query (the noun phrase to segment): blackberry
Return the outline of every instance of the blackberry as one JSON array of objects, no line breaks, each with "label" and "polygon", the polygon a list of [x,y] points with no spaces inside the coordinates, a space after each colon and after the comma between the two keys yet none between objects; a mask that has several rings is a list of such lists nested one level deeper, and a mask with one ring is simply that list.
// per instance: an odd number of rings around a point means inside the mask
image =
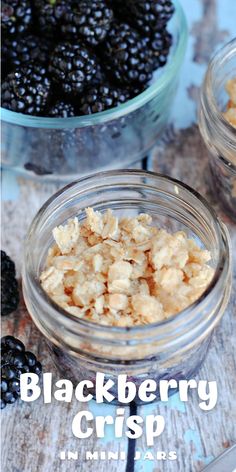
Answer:
[{"label": "blackberry", "polygon": [[60,35],[60,30],[62,18],[70,7],[71,1],[69,0],[34,0],[35,22],[38,23],[38,26],[40,33],[47,37],[54,38]]},{"label": "blackberry", "polygon": [[77,116],[76,115],[74,106],[70,103],[67,103],[62,100],[55,102],[49,109],[47,115],[50,117],[55,117],[64,118]]},{"label": "blackberry", "polygon": [[19,301],[19,297],[18,284],[16,279],[15,264],[5,252],[1,250],[1,316],[5,316],[11,313],[18,308]]},{"label": "blackberry", "polygon": [[7,38],[4,42],[2,46],[2,54],[4,62],[8,65],[7,69],[10,70],[14,69],[20,66],[26,66],[30,63],[37,61],[41,64],[47,64],[50,52],[51,44],[43,39],[39,37],[32,35],[23,37],[20,41],[14,37],[13,39]]},{"label": "blackberry", "polygon": [[83,95],[81,99],[81,105],[80,110],[84,115],[91,114],[103,111],[117,106],[122,103],[126,102],[130,97],[128,91],[112,87],[108,85],[100,85],[100,86],[89,88]]},{"label": "blackberry", "polygon": [[115,79],[120,83],[129,84],[133,83],[140,84],[145,84],[152,78],[153,64],[145,43],[138,32],[125,23],[117,24],[119,23],[114,23],[108,34],[103,47],[105,64],[109,73],[114,75]]},{"label": "blackberry", "polygon": [[105,38],[110,27],[113,16],[113,11],[109,8],[104,0],[83,0],[74,3],[71,9],[65,13],[62,22],[62,33],[68,37],[77,39],[79,35],[89,44],[95,46],[102,42]]},{"label": "blackberry", "polygon": [[20,376],[22,373],[31,372],[40,375],[42,371],[41,363],[37,361],[36,356],[32,352],[26,351],[23,343],[18,339],[12,336],[6,336],[1,339],[1,408],[5,408],[7,404],[13,403],[20,397]]},{"label": "blackberry", "polygon": [[57,45],[52,55],[49,67],[49,71],[54,81],[60,84],[64,92],[68,94],[82,92],[87,84],[96,76],[97,70],[97,58],[82,44],[77,43],[71,45],[68,41]]},{"label": "blackberry", "polygon": [[31,64],[29,66],[18,69],[8,75],[2,85],[2,107],[9,109],[13,111],[37,116],[43,114],[48,99],[50,88],[50,81],[47,75],[47,72],[44,66],[39,66]]},{"label": "blackberry", "polygon": [[15,36],[21,34],[25,34],[29,30],[31,23],[32,17],[32,13],[30,0],[3,0],[1,8],[1,22],[2,30],[4,37]]},{"label": "blackberry", "polygon": [[114,3],[117,9],[118,14],[125,18],[129,17],[129,22],[144,35],[151,35],[152,32],[159,31],[165,26],[172,16],[174,12],[174,6],[171,0],[128,0],[124,3],[123,0],[114,0]]},{"label": "blackberry", "polygon": [[154,33],[153,34],[151,39],[149,43],[150,52],[152,56],[153,60],[154,67],[156,68],[164,66],[166,64],[173,39],[171,34],[166,30],[164,29],[165,30],[158,31]]},{"label": "blackberry", "polygon": [[132,86],[132,84],[129,86],[127,86],[127,92],[129,93],[129,97],[130,99],[135,97],[140,94],[146,89],[148,85],[146,84],[137,84],[139,85],[133,84]]},{"label": "blackberry", "polygon": [[100,62],[97,62],[97,72],[95,76],[93,78],[91,84],[92,86],[98,85],[96,86],[106,84],[108,81],[109,83],[109,77],[108,77],[106,72],[108,72],[101,66]]}]

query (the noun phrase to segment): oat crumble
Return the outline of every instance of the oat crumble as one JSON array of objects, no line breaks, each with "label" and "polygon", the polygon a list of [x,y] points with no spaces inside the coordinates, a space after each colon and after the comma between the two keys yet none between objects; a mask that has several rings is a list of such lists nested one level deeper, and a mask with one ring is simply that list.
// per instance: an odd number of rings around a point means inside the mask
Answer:
[{"label": "oat crumble", "polygon": [[43,288],[56,303],[75,316],[105,325],[120,326],[130,326],[146,324],[161,321],[181,311],[199,298],[211,281],[214,271],[207,263],[211,259],[210,252],[202,249],[182,231],[170,234],[166,230],[151,226],[152,218],[146,214],[141,214],[136,217],[119,219],[109,210],[103,214],[88,207],[86,211],[87,218],[80,223],[77,218],[68,221],[66,225],[57,227],[53,231],[55,245],[49,249],[45,269],[42,273],[40,279]]},{"label": "oat crumble", "polygon": [[236,76],[235,78],[228,80],[226,84],[226,90],[229,95],[229,99],[226,112],[224,114],[225,119],[235,128],[236,128]]}]

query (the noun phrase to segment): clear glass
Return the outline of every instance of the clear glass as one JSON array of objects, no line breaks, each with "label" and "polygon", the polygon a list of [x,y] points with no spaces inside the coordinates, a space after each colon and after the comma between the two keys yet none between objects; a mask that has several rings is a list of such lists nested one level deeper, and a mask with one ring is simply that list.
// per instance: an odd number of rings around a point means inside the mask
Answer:
[{"label": "clear glass", "polygon": [[[157,381],[164,378],[191,378],[196,374],[206,355],[213,330],[222,317],[228,301],[231,285],[231,262],[229,236],[226,228],[218,219],[214,212],[202,197],[185,185],[173,179],[149,172],[129,170],[100,173],[80,180],[66,187],[46,202],[35,218],[29,230],[25,245],[23,284],[25,303],[34,322],[47,339],[54,361],[63,376],[77,382],[83,379],[91,379],[95,381],[96,372],[103,372],[115,381],[114,393],[116,396],[116,380],[118,374],[125,373],[138,385],[146,378],[153,378]],[[177,315],[163,322],[130,328],[104,326],[77,318],[65,311],[53,302],[42,289],[38,278],[44,266],[47,252],[52,243],[52,230],[56,225],[65,223],[67,219],[76,216],[81,220],[85,217],[85,209],[88,205],[102,212],[110,207],[116,215],[132,216],[145,212],[152,215],[154,224],[172,231],[183,230],[200,245],[211,251],[215,275],[209,287],[199,300]]]},{"label": "clear glass", "polygon": [[146,91],[124,104],[110,110],[92,115],[73,118],[48,118],[34,117],[12,112],[5,109],[1,109],[2,121],[2,162],[3,166],[42,180],[61,180],[67,182],[99,170],[125,167],[143,158],[151,148],[166,126],[177,87],[179,71],[184,57],[187,39],[187,28],[185,16],[178,0],[174,0],[176,10],[168,28],[173,35],[173,44],[167,65],[156,73],[153,83]]},{"label": "clear glass", "polygon": [[199,127],[204,140],[210,152],[209,155],[210,171],[212,188],[229,216],[236,221],[236,130],[225,119],[222,112],[225,111],[229,97],[225,89],[226,82],[230,79],[236,77],[236,37],[218,52],[210,62],[201,91],[199,118]]}]

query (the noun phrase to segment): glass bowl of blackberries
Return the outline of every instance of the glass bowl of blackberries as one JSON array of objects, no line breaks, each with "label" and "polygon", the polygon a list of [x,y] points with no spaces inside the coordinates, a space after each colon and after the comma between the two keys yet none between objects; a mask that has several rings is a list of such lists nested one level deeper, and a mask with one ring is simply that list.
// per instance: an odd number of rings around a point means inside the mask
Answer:
[{"label": "glass bowl of blackberries", "polygon": [[3,0],[1,17],[2,29],[2,104],[2,166],[39,179],[69,181],[98,170],[126,167],[146,156],[166,126],[177,87],[179,71],[184,57],[187,39],[187,28],[185,16],[178,0],[80,0]]}]

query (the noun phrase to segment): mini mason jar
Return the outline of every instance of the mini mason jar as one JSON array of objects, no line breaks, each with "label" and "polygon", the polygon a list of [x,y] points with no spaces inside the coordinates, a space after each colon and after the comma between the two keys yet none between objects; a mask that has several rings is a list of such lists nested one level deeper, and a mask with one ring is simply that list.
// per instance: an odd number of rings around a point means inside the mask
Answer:
[{"label": "mini mason jar", "polygon": [[[26,305],[33,320],[38,328],[46,338],[54,360],[63,377],[72,380],[75,384],[84,379],[95,381],[96,372],[104,373],[115,382],[113,393],[117,398],[116,383],[118,374],[126,374],[138,387],[143,380],[151,378],[158,382],[162,379],[188,379],[195,376],[205,358],[214,328],[219,322],[225,310],[229,297],[231,285],[231,265],[229,237],[225,225],[220,222],[212,209],[201,196],[179,181],[160,175],[144,171],[124,170],[123,171],[99,173],[80,180],[65,187],[46,202],[36,216],[30,227],[26,241],[23,276],[23,288]],[[46,256],[49,248],[53,243],[52,231],[55,226],[65,223],[68,219],[77,216],[80,221],[85,218],[85,210],[88,206],[104,213],[109,207],[118,216],[135,216],[142,212],[152,215],[154,225],[166,229],[170,232],[183,230],[202,247],[210,251],[212,257],[211,264],[216,272],[208,288],[196,302],[178,314],[162,322],[132,327],[123,327],[103,326],[77,317],[65,311],[51,300],[43,290],[39,281],[40,272],[44,269]]]},{"label": "mini mason jar", "polygon": [[230,217],[236,221],[236,129],[230,124],[226,120],[223,113],[226,109],[229,98],[225,89],[225,86],[228,80],[236,77],[236,38],[219,51],[210,62],[201,91],[200,102],[199,125],[202,136],[210,152],[209,162],[210,166],[212,188],[217,197]]}]

